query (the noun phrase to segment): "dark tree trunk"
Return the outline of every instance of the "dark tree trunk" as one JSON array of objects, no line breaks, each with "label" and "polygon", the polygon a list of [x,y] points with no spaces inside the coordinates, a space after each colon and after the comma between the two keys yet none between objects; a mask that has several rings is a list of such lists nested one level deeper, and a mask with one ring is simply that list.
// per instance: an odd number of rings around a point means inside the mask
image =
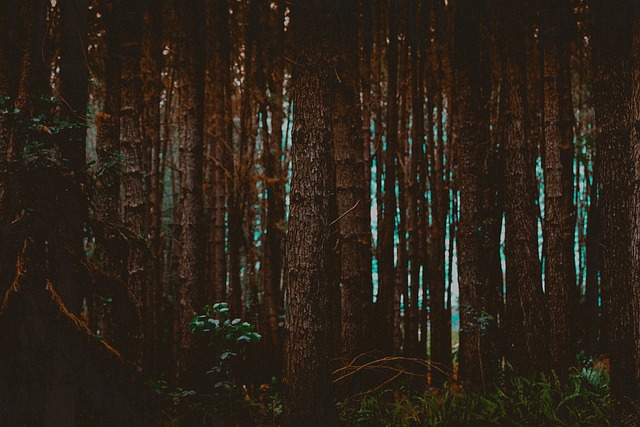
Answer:
[{"label": "dark tree trunk", "polygon": [[330,246],[330,219],[331,176],[331,107],[329,81],[333,75],[331,35],[332,27],[330,8],[323,2],[312,0],[294,3],[291,20],[293,33],[296,39],[293,76],[294,129],[293,134],[291,204],[287,242],[287,307],[285,323],[284,426],[315,426],[336,425],[338,421],[332,395],[330,376],[331,327],[330,306],[339,302],[330,300],[327,256],[335,249]]},{"label": "dark tree trunk", "polygon": [[[567,174],[566,167],[572,168],[572,162],[563,162],[563,147],[566,142],[565,132],[560,110],[561,98],[560,91],[561,71],[560,67],[562,10],[553,0],[544,0],[542,12],[542,32],[544,104],[543,114],[544,136],[544,181],[545,203],[544,227],[545,249],[545,285],[549,315],[549,345],[551,356],[551,368],[562,377],[566,376],[575,356],[572,322],[572,311],[575,283],[575,270],[572,276],[568,264],[573,265],[573,251],[567,252],[567,239],[573,241],[572,229],[567,229],[567,219],[572,213],[571,209],[568,213],[566,208],[572,206],[573,188],[565,185]],[[566,199],[571,201],[568,205]]]},{"label": "dark tree trunk", "polygon": [[371,349],[372,291],[371,262],[370,206],[367,196],[368,183],[365,173],[367,166],[364,161],[364,145],[368,146],[369,140],[363,140],[361,110],[359,97],[358,62],[358,50],[353,41],[357,36],[358,24],[355,3],[350,1],[338,10],[339,27],[336,37],[336,43],[340,50],[337,59],[337,77],[333,79],[331,88],[333,137],[336,178],[336,200],[339,220],[336,225],[338,232],[338,248],[340,260],[340,280],[342,295],[342,348],[341,354],[347,363],[357,356]]},{"label": "dark tree trunk", "polygon": [[[409,229],[408,244],[408,253],[411,281],[409,287],[409,309],[405,314],[408,318],[408,326],[405,332],[406,355],[415,357],[421,355],[419,351],[419,291],[421,278],[422,254],[421,246],[424,238],[420,226],[424,214],[420,209],[420,202],[424,195],[422,183],[424,179],[424,139],[425,135],[424,124],[424,63],[423,40],[424,34],[423,27],[424,23],[422,19],[426,5],[421,5],[419,11],[415,11],[411,23],[410,43],[411,51],[411,84],[412,104],[411,109],[412,115],[410,172],[408,190]],[[412,9],[416,9],[417,3],[413,0],[410,4]]]},{"label": "dark tree trunk", "polygon": [[147,192],[148,206],[146,212],[146,220],[148,225],[145,229],[150,246],[150,259],[148,263],[149,271],[147,275],[143,317],[145,345],[144,350],[144,369],[150,376],[158,373],[159,340],[164,334],[160,325],[162,289],[163,254],[161,249],[162,235],[163,179],[161,171],[164,153],[162,149],[160,117],[162,48],[162,33],[161,18],[163,0],[144,0],[143,5],[143,14],[141,48],[141,70],[143,99],[142,130],[143,145],[148,151],[150,169],[146,170],[148,179]]},{"label": "dark tree trunk", "polygon": [[84,180],[86,147],[86,113],[88,93],[88,70],[86,62],[86,56],[88,41],[88,0],[63,0],[59,2],[60,12],[61,39],[60,54],[60,92],[64,102],[61,111],[61,117],[78,126],[70,128],[65,135],[61,135],[58,147],[67,167],[73,176],[74,181],[64,194],[68,202],[61,205],[66,211],[60,215],[63,240],[55,250],[54,273],[54,280],[57,284],[59,294],[70,312],[77,314],[81,312],[83,295],[76,277],[72,276],[72,268],[68,262],[71,253],[78,257],[83,256],[84,224],[87,212],[86,204],[81,188]]},{"label": "dark tree trunk", "polygon": [[[96,115],[96,148],[98,161],[102,171],[97,181],[98,197],[96,204],[96,219],[103,224],[101,232],[96,233],[97,258],[102,268],[122,281],[126,276],[126,267],[124,263],[127,249],[117,229],[121,222],[120,216],[121,208],[120,188],[121,184],[120,142],[119,138],[120,90],[120,53],[116,36],[114,10],[110,8],[104,12],[105,31],[104,46],[106,56],[103,86],[105,90],[105,96],[102,113]],[[90,308],[93,325],[89,326],[117,349],[123,347],[120,338],[127,336],[127,321],[114,313],[113,304],[105,304],[100,298],[96,298]]]},{"label": "dark tree trunk", "polygon": [[[379,228],[379,281],[376,316],[378,323],[377,330],[379,334],[378,345],[383,352],[391,354],[393,347],[394,305],[394,293],[396,278],[394,256],[394,242],[397,202],[396,197],[396,162],[398,139],[398,102],[397,98],[398,76],[398,0],[391,0],[391,8],[389,12],[389,45],[387,55],[388,93],[386,133],[383,208],[381,222]],[[382,151],[382,147],[378,147],[378,151]]]},{"label": "dark tree trunk", "polygon": [[182,82],[179,97],[180,124],[183,134],[180,143],[180,161],[182,173],[180,185],[180,200],[182,212],[181,223],[181,255],[179,269],[180,276],[177,297],[178,310],[174,326],[176,359],[179,373],[192,372],[193,350],[193,341],[188,325],[193,318],[193,313],[202,309],[203,302],[204,254],[203,217],[203,162],[204,84],[204,0],[180,2],[181,11],[181,42],[179,46],[179,78]]},{"label": "dark tree trunk", "polygon": [[629,229],[630,211],[629,197],[632,178],[632,163],[630,157],[629,124],[627,112],[628,99],[627,94],[630,87],[629,56],[631,52],[633,8],[633,2],[627,0],[611,1],[594,0],[590,4],[592,15],[593,98],[596,116],[596,173],[598,177],[598,206],[602,227],[601,247],[602,251],[601,279],[603,318],[603,335],[606,341],[605,347],[610,359],[612,395],[619,398],[636,396],[637,380],[634,354],[635,350],[632,331],[634,327],[631,304],[632,298],[632,289],[628,284],[631,276],[630,253],[631,238]]},{"label": "dark tree trunk", "polygon": [[585,291],[585,316],[584,320],[585,330],[585,349],[587,354],[593,356],[599,352],[600,312],[599,298],[600,294],[599,277],[599,272],[601,264],[601,228],[597,196],[597,171],[594,171],[589,188],[589,204],[587,224],[586,247],[586,268]]},{"label": "dark tree trunk", "polygon": [[142,4],[138,2],[122,1],[114,11],[118,25],[113,29],[119,32],[121,61],[120,82],[120,103],[119,122],[120,146],[124,155],[123,187],[124,191],[123,206],[124,224],[135,237],[128,247],[126,282],[128,290],[134,299],[137,311],[135,320],[127,325],[127,339],[118,350],[122,352],[124,357],[136,364],[140,364],[142,360],[142,331],[139,317],[144,311],[145,294],[147,283],[146,279],[145,238],[145,217],[146,213],[143,162],[143,142],[141,130],[141,118],[143,102],[142,93],[142,84],[140,71],[141,49],[140,43],[143,13]]},{"label": "dark tree trunk", "polygon": [[535,159],[527,129],[529,121],[527,114],[525,60],[524,7],[520,2],[502,1],[500,14],[503,61],[501,96],[505,99],[504,121],[506,134],[504,154],[505,174],[505,200],[506,242],[505,246],[507,287],[507,321],[510,326],[509,342],[511,347],[507,353],[517,373],[523,375],[546,370],[548,361],[546,323],[541,282],[541,266],[538,252],[537,231],[537,186],[535,174]]},{"label": "dark tree trunk", "polygon": [[209,248],[208,277],[209,286],[206,295],[206,304],[227,301],[227,283],[226,222],[225,217],[227,208],[229,173],[227,160],[234,144],[227,131],[229,125],[226,108],[230,98],[230,57],[231,43],[229,33],[228,5],[226,1],[207,1],[207,49],[206,94],[205,143],[209,154],[208,171],[210,178],[210,213],[209,217],[210,229],[209,239],[211,247]]},{"label": "dark tree trunk", "polygon": [[[632,299],[634,322],[636,326],[634,340],[636,371],[636,383],[640,375],[640,352],[640,331],[637,325],[640,314],[640,18],[640,9],[637,4],[634,16],[631,64],[632,68],[632,89],[629,107],[631,156],[633,169],[633,176],[630,205],[631,245],[631,282],[633,295]],[[639,390],[635,389],[636,396]]]},{"label": "dark tree trunk", "polygon": [[457,239],[458,260],[460,329],[459,374],[467,390],[485,390],[495,365],[491,353],[486,351],[490,337],[488,327],[487,304],[490,282],[488,278],[490,254],[484,246],[487,238],[488,224],[484,219],[489,213],[483,210],[488,189],[484,187],[488,181],[485,161],[488,157],[490,145],[487,106],[481,104],[487,100],[486,93],[487,88],[483,86],[481,64],[481,4],[472,0],[459,2],[456,6],[454,64],[456,98],[459,121],[459,165],[457,183],[460,189],[460,215]]},{"label": "dark tree trunk", "polygon": [[[266,181],[266,235],[264,239],[261,267],[264,268],[263,283],[262,320],[267,324],[266,347],[265,351],[270,360],[270,373],[282,372],[282,342],[279,316],[283,309],[281,286],[282,279],[285,203],[285,180],[282,157],[284,111],[283,106],[284,62],[282,58],[284,51],[284,22],[285,4],[279,0],[276,10],[267,9],[261,25],[262,33],[261,40],[270,40],[262,51],[264,56],[263,61],[267,69],[267,76],[263,90],[262,111],[265,116],[271,112],[271,130],[264,142],[263,153],[263,163]],[[263,119],[264,134],[267,134],[266,120]],[[267,88],[271,97],[267,99]]]}]

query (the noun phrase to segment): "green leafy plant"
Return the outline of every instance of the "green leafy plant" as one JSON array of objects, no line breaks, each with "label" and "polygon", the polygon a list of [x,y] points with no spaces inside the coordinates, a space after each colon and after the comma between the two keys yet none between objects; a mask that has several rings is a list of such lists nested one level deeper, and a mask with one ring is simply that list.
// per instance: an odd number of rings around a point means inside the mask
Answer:
[{"label": "green leafy plant", "polygon": [[228,303],[222,302],[204,308],[202,314],[196,314],[188,326],[196,338],[196,347],[200,353],[198,357],[208,368],[203,374],[206,378],[196,390],[179,388],[171,391],[163,382],[156,383],[154,388],[157,393],[166,397],[171,406],[165,413],[170,425],[195,422],[199,425],[217,425],[250,418],[256,411],[251,410],[257,405],[278,407],[277,399],[268,389],[261,393],[258,402],[250,398],[243,376],[246,364],[246,352],[262,339],[252,324],[237,318],[233,319],[229,317]]}]

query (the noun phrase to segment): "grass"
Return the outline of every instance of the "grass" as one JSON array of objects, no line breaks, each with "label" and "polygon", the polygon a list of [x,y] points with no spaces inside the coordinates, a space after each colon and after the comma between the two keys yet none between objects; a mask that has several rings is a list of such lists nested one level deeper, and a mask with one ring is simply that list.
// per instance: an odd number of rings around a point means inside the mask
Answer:
[{"label": "grass", "polygon": [[343,426],[398,426],[450,426],[454,427],[511,426],[611,426],[616,425],[633,426],[640,425],[640,407],[630,401],[626,406],[617,404],[610,398],[607,373],[591,369],[573,370],[567,381],[561,383],[556,376],[538,376],[530,379],[515,378],[505,387],[495,387],[491,392],[484,394],[469,393],[454,387],[432,390],[420,395],[410,393],[407,387],[389,388],[383,391],[347,400],[338,404]]}]

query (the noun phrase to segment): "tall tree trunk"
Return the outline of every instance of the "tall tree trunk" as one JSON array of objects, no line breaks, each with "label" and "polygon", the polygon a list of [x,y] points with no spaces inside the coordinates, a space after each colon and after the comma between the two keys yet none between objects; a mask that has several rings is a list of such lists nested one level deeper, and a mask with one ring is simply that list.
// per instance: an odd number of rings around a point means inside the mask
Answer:
[{"label": "tall tree trunk", "polygon": [[500,5],[501,35],[503,54],[502,95],[505,99],[504,119],[506,135],[504,155],[505,169],[505,203],[506,239],[505,250],[506,260],[508,325],[511,325],[509,358],[518,374],[525,375],[547,369],[548,362],[546,323],[541,282],[541,266],[538,252],[537,231],[537,186],[535,174],[535,159],[527,130],[528,120],[526,105],[526,85],[524,37],[524,7],[521,3],[504,0]]},{"label": "tall tree trunk", "polygon": [[136,319],[128,325],[128,340],[120,350],[124,357],[139,365],[142,360],[142,341],[143,337],[140,320],[140,316],[144,311],[144,303],[147,283],[146,278],[146,260],[144,254],[146,205],[144,195],[143,146],[141,119],[143,102],[142,93],[142,84],[140,71],[141,47],[140,43],[143,12],[142,3],[124,1],[114,10],[118,24],[117,29],[120,34],[121,65],[120,80],[120,145],[125,158],[123,180],[124,195],[123,202],[124,224],[135,237],[128,248],[127,265],[127,287],[133,298],[136,308]]},{"label": "tall tree trunk", "polygon": [[629,57],[631,52],[633,4],[630,0],[609,1],[593,0],[590,5],[592,16],[592,34],[593,94],[596,117],[596,173],[598,177],[598,206],[602,227],[601,243],[602,253],[601,276],[603,319],[603,332],[606,342],[606,351],[610,357],[612,394],[618,398],[635,396],[637,382],[632,331],[634,327],[631,302],[632,298],[631,287],[627,285],[631,276],[630,253],[631,238],[629,229],[630,211],[629,197],[632,178],[632,163],[630,159],[629,123],[627,117],[627,91],[630,86]]},{"label": "tall tree trunk", "polygon": [[449,206],[448,172],[445,168],[445,161],[448,170],[452,159],[445,159],[445,148],[444,144],[442,115],[443,105],[443,90],[441,86],[444,82],[443,60],[446,28],[444,2],[434,2],[434,25],[435,33],[434,54],[431,65],[434,83],[428,96],[433,99],[434,124],[437,132],[437,139],[434,132],[430,130],[433,137],[429,149],[431,160],[430,184],[432,218],[430,232],[430,241],[428,263],[429,297],[431,345],[431,361],[440,366],[441,370],[432,370],[432,383],[436,385],[442,384],[447,378],[443,371],[448,373],[452,366],[451,337],[451,315],[446,306],[445,253],[446,241],[446,225]]},{"label": "tall tree trunk", "polygon": [[573,293],[575,274],[572,278],[567,263],[573,260],[572,254],[567,253],[566,235],[566,216],[572,214],[566,211],[566,198],[573,199],[573,192],[565,194],[564,178],[567,174],[562,157],[562,149],[564,142],[560,108],[560,81],[561,77],[560,62],[561,10],[553,0],[544,0],[542,12],[542,35],[544,99],[543,119],[544,127],[544,190],[545,200],[544,211],[545,267],[544,271],[549,315],[549,345],[551,356],[551,368],[562,377],[566,376],[574,356],[571,303]]},{"label": "tall tree trunk", "polygon": [[459,172],[457,183],[460,189],[460,217],[457,237],[458,263],[460,330],[459,375],[468,390],[486,390],[493,361],[483,349],[487,347],[485,340],[489,339],[487,327],[487,305],[489,252],[483,247],[488,231],[483,210],[487,190],[485,186],[487,182],[485,160],[488,156],[490,144],[489,135],[485,130],[489,128],[488,115],[482,113],[487,106],[481,105],[484,100],[481,67],[481,4],[472,0],[459,2],[456,6],[454,61],[456,99],[459,118]]},{"label": "tall tree trunk", "polygon": [[283,57],[285,40],[284,24],[285,16],[285,5],[283,1],[277,1],[277,8],[272,14],[269,24],[269,32],[274,39],[269,46],[268,57],[270,61],[270,72],[268,76],[268,85],[271,95],[268,107],[271,114],[271,143],[269,147],[269,152],[271,165],[268,175],[270,181],[267,199],[267,236],[269,251],[265,248],[264,256],[270,259],[269,266],[270,270],[269,279],[265,274],[264,301],[265,314],[270,325],[272,350],[278,356],[272,357],[275,361],[274,369],[277,373],[282,371],[282,353],[283,347],[279,317],[283,310],[282,273],[284,250],[285,195],[286,191],[285,186],[286,179],[283,164],[283,153],[282,146],[286,137],[283,133],[282,128],[284,121],[284,86],[285,70]]},{"label": "tall tree trunk", "polygon": [[[640,375],[640,352],[640,328],[637,323],[640,318],[640,80],[640,8],[636,1],[634,15],[631,64],[632,70],[632,89],[629,110],[630,143],[633,172],[630,206],[631,245],[630,249],[631,255],[631,277],[633,316],[635,328],[634,343],[636,370],[636,384]],[[635,389],[636,397],[639,391]]]},{"label": "tall tree trunk", "polygon": [[599,352],[600,323],[600,308],[599,299],[600,295],[599,274],[601,263],[601,228],[597,194],[598,180],[596,171],[594,171],[589,188],[589,204],[587,224],[586,247],[586,267],[585,290],[585,318],[584,322],[585,326],[585,349],[587,354],[593,356]]},{"label": "tall tree trunk", "polygon": [[339,220],[336,225],[338,232],[338,249],[340,257],[340,279],[342,294],[342,353],[342,357],[348,362],[357,356],[371,349],[372,291],[371,262],[370,206],[368,198],[364,153],[370,141],[363,139],[358,73],[358,50],[353,41],[357,36],[358,24],[355,3],[351,1],[340,9],[339,27],[336,39],[340,50],[337,57],[336,78],[332,80],[331,94],[334,153],[336,176],[336,200]]},{"label": "tall tree trunk", "polygon": [[149,182],[147,189],[148,206],[146,210],[146,220],[148,225],[145,229],[150,245],[150,254],[149,271],[147,275],[143,317],[145,345],[144,350],[144,370],[153,376],[157,373],[159,350],[158,344],[163,332],[160,326],[162,287],[163,254],[161,249],[162,235],[163,182],[161,170],[163,157],[160,120],[162,47],[161,42],[161,18],[163,0],[144,0],[143,5],[143,14],[140,69],[141,69],[143,101],[142,122],[142,132],[143,144],[150,152],[150,170],[147,170]]},{"label": "tall tree trunk", "polygon": [[331,51],[331,7],[320,1],[312,0],[293,4],[291,20],[296,41],[293,75],[294,130],[293,135],[291,202],[287,243],[287,309],[285,323],[284,426],[321,426],[338,424],[331,391],[330,372],[331,322],[329,305],[338,301],[330,301],[327,257],[333,249],[330,245],[330,224],[329,209],[331,193],[331,146],[332,142],[330,89],[329,82],[334,72]]},{"label": "tall tree trunk", "polygon": [[415,0],[411,0],[409,7],[415,11],[411,23],[410,43],[411,49],[411,95],[412,102],[411,111],[412,117],[411,138],[412,144],[411,151],[408,196],[409,222],[408,226],[409,234],[408,239],[409,251],[408,255],[410,267],[409,311],[405,314],[408,318],[408,327],[405,333],[405,343],[407,356],[419,356],[419,292],[421,276],[422,258],[421,244],[424,238],[420,229],[420,224],[423,213],[420,209],[420,201],[424,196],[421,183],[424,179],[423,169],[424,155],[424,84],[423,77],[424,73],[423,30],[424,23],[422,17],[426,5],[420,5],[419,12],[414,10],[417,5]]},{"label": "tall tree trunk", "polygon": [[[396,162],[398,139],[398,101],[397,97],[398,77],[398,0],[391,0],[389,15],[389,45],[387,55],[388,95],[386,129],[386,139],[384,185],[383,208],[382,217],[379,229],[379,284],[377,302],[378,308],[376,315],[378,323],[377,329],[380,335],[378,342],[381,350],[386,353],[392,353],[393,345],[393,330],[395,274],[394,247],[395,226],[397,205],[396,198]],[[382,147],[377,148],[382,152]]]},{"label": "tall tree trunk", "polygon": [[194,311],[202,309],[203,301],[204,255],[203,222],[203,153],[204,97],[204,0],[180,2],[181,11],[181,42],[179,46],[179,69],[181,84],[181,92],[179,96],[180,125],[184,134],[180,141],[180,160],[182,173],[180,185],[180,199],[182,211],[180,240],[182,244],[179,271],[180,278],[177,295],[178,311],[174,325],[176,359],[179,373],[188,373],[193,370],[193,341],[188,325],[192,319]]},{"label": "tall tree trunk", "polygon": [[[104,223],[103,231],[96,236],[97,258],[102,268],[121,280],[126,277],[126,265],[124,265],[126,250],[123,239],[117,231],[117,226],[121,225],[120,213],[121,209],[120,191],[121,181],[121,171],[119,129],[120,99],[120,53],[115,29],[116,25],[113,7],[104,11],[105,32],[104,41],[106,57],[103,86],[105,90],[105,96],[102,113],[96,115],[96,148],[98,161],[102,171],[97,181],[98,197],[96,204],[96,219]],[[114,304],[105,304],[97,296],[90,310],[95,325],[90,325],[94,331],[99,333],[107,341],[119,349],[123,346],[119,338],[127,336],[127,321],[114,312]]]}]

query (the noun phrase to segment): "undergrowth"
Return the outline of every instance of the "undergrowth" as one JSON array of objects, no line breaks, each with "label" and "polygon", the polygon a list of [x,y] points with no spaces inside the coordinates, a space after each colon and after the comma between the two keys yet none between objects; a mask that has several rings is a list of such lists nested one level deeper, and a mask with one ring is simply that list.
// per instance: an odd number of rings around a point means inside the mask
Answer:
[{"label": "undergrowth", "polygon": [[562,382],[555,376],[538,376],[531,379],[513,378],[506,387],[495,387],[485,394],[471,393],[453,387],[435,390],[419,395],[412,394],[402,387],[359,397],[338,404],[342,421],[344,426],[449,426],[453,427],[512,426],[609,426],[617,425],[632,426],[640,425],[640,407],[632,402],[616,403],[610,397],[607,374],[593,369],[574,369],[567,380]]}]

